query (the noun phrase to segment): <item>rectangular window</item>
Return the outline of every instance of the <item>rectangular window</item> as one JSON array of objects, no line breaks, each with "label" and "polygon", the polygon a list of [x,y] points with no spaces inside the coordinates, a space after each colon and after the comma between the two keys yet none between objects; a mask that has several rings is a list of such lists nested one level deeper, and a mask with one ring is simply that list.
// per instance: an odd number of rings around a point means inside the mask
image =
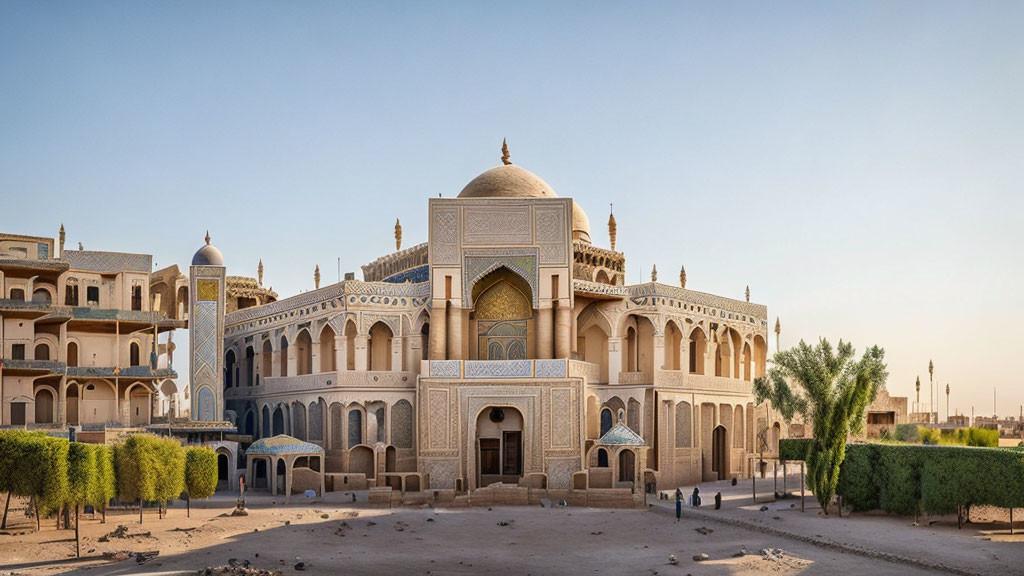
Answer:
[{"label": "rectangular window", "polygon": [[500,440],[496,438],[482,438],[479,440],[480,454],[480,473],[484,475],[496,475],[500,473]]},{"label": "rectangular window", "polygon": [[91,305],[99,305],[99,286],[88,286],[87,289],[87,303]]},{"label": "rectangular window", "polygon": [[79,306],[79,301],[78,286],[70,284],[66,286],[66,290],[65,305],[70,306]]},{"label": "rectangular window", "polygon": [[12,344],[12,359],[17,360],[25,360],[25,344]]},{"label": "rectangular window", "polygon": [[137,311],[142,311],[142,286],[134,286],[132,289],[132,294],[131,309]]},{"label": "rectangular window", "polygon": [[49,249],[48,244],[40,243],[38,245],[38,260],[49,260]]}]

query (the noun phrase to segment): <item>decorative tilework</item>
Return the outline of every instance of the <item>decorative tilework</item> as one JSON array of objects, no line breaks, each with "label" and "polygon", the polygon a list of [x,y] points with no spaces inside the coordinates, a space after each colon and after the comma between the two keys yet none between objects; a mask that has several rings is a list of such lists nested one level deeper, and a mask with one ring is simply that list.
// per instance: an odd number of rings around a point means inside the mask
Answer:
[{"label": "decorative tilework", "polygon": [[429,376],[432,378],[461,378],[461,361],[457,360],[431,360],[429,363]]},{"label": "decorative tilework", "polygon": [[531,298],[533,307],[539,307],[538,270],[538,257],[536,248],[521,248],[519,249],[468,249],[464,251],[463,280],[463,298],[465,302],[472,302],[472,289],[475,283],[491,272],[501,267],[505,267],[519,275],[529,284],[532,293]]},{"label": "decorative tilework", "polygon": [[536,207],[536,241],[540,248],[540,258],[542,264],[566,264],[566,248],[568,235],[565,224],[565,204],[554,207],[548,206]]},{"label": "decorative tilework", "polygon": [[571,481],[573,473],[581,469],[579,459],[549,459],[547,464],[548,484],[549,489],[556,490],[566,490],[571,488]]},{"label": "decorative tilework", "polygon": [[449,441],[448,436],[448,427],[449,417],[448,410],[449,394],[447,390],[442,389],[438,390],[429,390],[428,395],[428,417],[430,425],[429,432],[429,449],[444,449],[448,448]]},{"label": "decorative tilework", "polygon": [[567,378],[567,361],[563,359],[557,359],[555,360],[535,360],[535,376],[539,378]]},{"label": "decorative tilework", "polygon": [[216,417],[215,398],[213,392],[207,387],[202,387],[196,396],[198,420],[203,421],[214,421],[219,419]]},{"label": "decorative tilework", "polygon": [[572,388],[557,388],[550,391],[550,412],[551,448],[573,448],[572,422],[573,418],[572,393]]},{"label": "decorative tilework", "polygon": [[433,219],[431,225],[431,265],[446,264],[458,264],[458,208],[452,208],[436,208],[433,212]]},{"label": "decorative tilework", "polygon": [[496,206],[494,207],[465,207],[464,212],[463,238],[465,245],[529,244],[532,240],[532,235],[529,206]]},{"label": "decorative tilework", "polygon": [[195,342],[195,354],[193,359],[194,371],[194,376],[198,383],[216,383],[218,379],[217,367],[217,302],[201,301],[195,303],[192,331]]},{"label": "decorative tilework", "polygon": [[213,279],[197,279],[197,301],[211,301],[215,302],[219,300],[219,284],[217,280]]},{"label": "decorative tilework", "polygon": [[465,361],[465,379],[516,378],[528,378],[532,377],[532,361],[528,360],[507,360],[503,361]]},{"label": "decorative tilework", "polygon": [[67,262],[72,270],[80,270],[100,272],[112,272],[131,271],[148,273],[152,271],[152,255],[94,251],[80,251],[68,250],[61,253],[61,259]]}]

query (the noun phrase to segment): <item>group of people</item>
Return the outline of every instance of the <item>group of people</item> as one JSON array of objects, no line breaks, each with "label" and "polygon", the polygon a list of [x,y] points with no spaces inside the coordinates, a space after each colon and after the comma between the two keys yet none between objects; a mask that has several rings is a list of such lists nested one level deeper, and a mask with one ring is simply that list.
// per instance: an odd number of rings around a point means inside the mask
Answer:
[{"label": "group of people", "polygon": [[[689,505],[692,507],[701,507],[701,498],[699,488],[695,486],[692,493],[689,498]],[[676,522],[680,520],[682,512],[683,494],[680,488],[677,488],[676,493]],[[715,494],[715,509],[717,510],[721,508],[721,491]]]}]

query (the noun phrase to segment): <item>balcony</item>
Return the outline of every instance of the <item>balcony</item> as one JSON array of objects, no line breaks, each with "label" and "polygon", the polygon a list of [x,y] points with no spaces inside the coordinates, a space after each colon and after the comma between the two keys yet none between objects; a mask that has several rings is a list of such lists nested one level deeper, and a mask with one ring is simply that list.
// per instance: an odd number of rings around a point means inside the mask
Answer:
[{"label": "balcony", "polygon": [[458,379],[510,379],[533,378],[568,378],[568,360],[562,359],[550,360],[436,360],[424,361],[424,372],[431,378]]},{"label": "balcony", "polygon": [[69,377],[92,378],[113,378],[117,377],[126,378],[153,379],[174,379],[178,377],[177,373],[171,369],[153,369],[149,366],[135,366],[122,368],[118,370],[114,367],[88,367],[68,366],[66,373]]},{"label": "balcony", "polygon": [[[164,314],[158,312],[101,308],[94,306],[59,306],[52,303],[5,299],[0,299],[0,312],[35,312],[52,319],[93,320],[103,320],[142,323],[150,325],[155,324],[166,325],[169,320]],[[166,327],[184,327],[184,322],[179,325]]]},{"label": "balcony", "polygon": [[0,363],[5,372],[18,372],[35,375],[52,374],[63,374],[66,366],[65,363],[48,360],[1,359]]},{"label": "balcony", "polygon": [[620,372],[618,383],[621,385],[644,385],[653,384],[654,382],[652,374],[648,372]]},{"label": "balcony", "polygon": [[752,382],[732,378],[689,373],[679,370],[658,370],[655,374],[654,383],[659,386],[714,392],[742,394],[751,394]]},{"label": "balcony", "polygon": [[362,388],[411,388],[415,386],[416,376],[415,372],[371,371],[334,371],[307,375],[261,378],[259,386],[236,386],[228,389],[225,393],[225,398],[241,398],[282,393],[293,393],[309,391],[327,391],[337,389]]}]

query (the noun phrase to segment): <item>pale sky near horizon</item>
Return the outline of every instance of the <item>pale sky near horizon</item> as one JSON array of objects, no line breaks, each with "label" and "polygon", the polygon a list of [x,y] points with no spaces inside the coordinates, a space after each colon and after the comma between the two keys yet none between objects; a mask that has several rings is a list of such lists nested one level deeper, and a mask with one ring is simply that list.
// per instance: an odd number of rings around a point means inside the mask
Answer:
[{"label": "pale sky near horizon", "polygon": [[231,274],[253,276],[262,257],[266,282],[284,297],[313,288],[313,266],[320,264],[325,284],[337,280],[337,257],[345,273],[393,250],[394,218],[402,219],[405,247],[425,241],[427,198],[456,195],[476,174],[499,164],[501,139],[507,136],[513,161],[546,179],[560,196],[575,198],[589,214],[595,243],[606,247],[608,206],[613,202],[630,283],[645,281],[656,263],[662,283],[676,283],[680,264],[687,266],[688,288],[743,299],[744,286],[782,322],[782,347],[822,336],[886,348],[890,394],[914,397],[915,375],[928,384],[927,363],[934,359],[939,386],[952,385],[952,412],[991,415],[997,386],[1000,415],[1017,415],[1024,400],[1024,377],[1015,362],[1024,355],[1022,181],[1024,150],[1024,3],[1010,2],[447,3],[311,2],[0,2],[0,231],[53,237],[64,222],[70,247],[151,253],[158,267],[188,264],[208,228]]}]

